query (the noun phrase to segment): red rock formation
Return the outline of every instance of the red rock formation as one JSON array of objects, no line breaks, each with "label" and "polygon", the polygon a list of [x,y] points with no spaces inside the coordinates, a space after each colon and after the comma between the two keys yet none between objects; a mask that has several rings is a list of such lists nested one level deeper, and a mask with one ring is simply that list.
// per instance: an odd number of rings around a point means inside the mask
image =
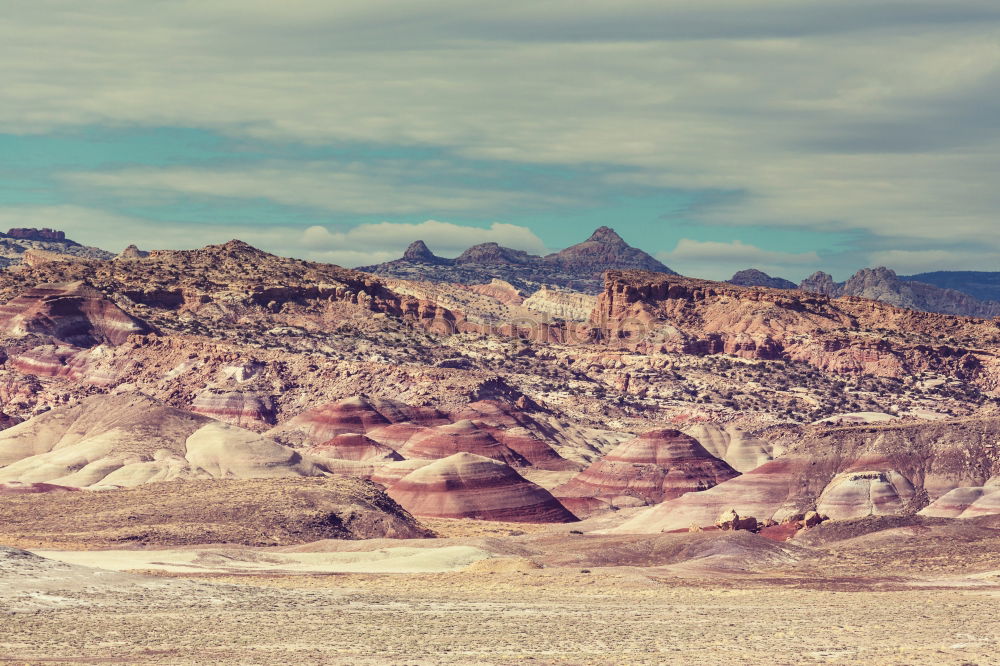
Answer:
[{"label": "red rock formation", "polygon": [[310,453],[340,460],[361,461],[379,460],[384,461],[400,461],[404,458],[391,448],[375,441],[362,434],[355,433],[340,434],[330,440],[309,449]]},{"label": "red rock formation", "polygon": [[735,477],[739,474],[723,461],[711,455],[694,439],[676,430],[655,430],[623,443],[568,482],[552,492],[579,515],[604,507],[643,504],[654,504],[689,493],[706,490]]},{"label": "red rock formation", "polygon": [[523,295],[511,284],[503,280],[497,279],[493,279],[490,283],[486,284],[468,286],[468,290],[493,298],[498,301],[507,305],[521,305],[525,300]]},{"label": "red rock formation", "polygon": [[751,471],[705,491],[670,499],[633,517],[613,531],[625,533],[683,529],[692,524],[709,525],[722,510],[734,509],[741,514],[777,521],[813,509],[836,518],[892,514],[912,514],[947,491],[958,486],[980,486],[1000,472],[1000,464],[993,451],[1000,432],[1000,423],[993,417],[851,426],[835,428],[823,425],[772,430],[766,437],[780,448],[790,444],[786,454]]},{"label": "red rock formation", "polygon": [[354,397],[308,410],[269,432],[270,435],[281,439],[293,440],[297,434],[304,443],[319,444],[329,441],[337,435],[349,433],[366,433],[368,430],[391,424],[389,420],[375,409],[366,398]]},{"label": "red rock formation", "polygon": [[399,461],[387,463],[381,466],[371,474],[370,480],[383,486],[387,487],[395,483],[412,472],[428,465],[434,462],[433,460],[417,459],[407,459]]},{"label": "red rock formation", "polygon": [[415,407],[391,400],[371,400],[361,397],[353,397],[308,410],[270,431],[269,435],[294,443],[323,444],[339,434],[354,433],[366,434],[370,431],[386,427],[394,423],[410,423],[413,427],[428,424],[436,425],[450,422],[447,418],[435,409],[427,407]]},{"label": "red rock formation", "polygon": [[525,458],[501,443],[486,430],[479,428],[471,421],[464,420],[456,423],[425,429],[415,434],[399,451],[405,458],[434,459],[445,458],[461,452],[474,454],[516,466],[531,465]]},{"label": "red rock formation", "polygon": [[934,517],[963,518],[971,518],[983,515],[1000,514],[1000,480],[994,485],[955,488],[936,500],[919,512],[922,515]]},{"label": "red rock formation", "polygon": [[826,487],[816,503],[816,511],[833,519],[839,519],[870,515],[898,515],[904,513],[916,494],[914,487],[909,481],[895,470],[886,471],[850,471],[837,475]]},{"label": "red rock formation", "polygon": [[83,347],[88,347],[102,343],[121,344],[131,335],[149,333],[152,329],[142,321],[127,314],[95,289],[82,282],[69,282],[40,285],[23,291],[20,295],[0,307],[0,330],[15,336],[33,333],[47,335],[67,343]]},{"label": "red rock formation", "polygon": [[376,442],[396,450],[398,450],[405,446],[415,435],[429,429],[429,427],[409,422],[402,422],[372,429],[367,432],[366,436]]},{"label": "red rock formation", "polygon": [[230,391],[220,391],[207,389],[199,394],[192,402],[191,411],[241,427],[253,429],[275,424],[275,411],[272,396],[252,392]]},{"label": "red rock formation", "polygon": [[505,429],[494,427],[479,421],[472,421],[475,426],[490,433],[496,440],[528,461],[531,465],[540,469],[558,471],[579,469],[578,465],[561,457],[549,444],[538,438],[526,428],[516,427]]},{"label": "red rock formation", "polygon": [[545,523],[571,522],[577,519],[547,491],[523,478],[508,466],[500,462],[468,453],[459,453],[430,464],[412,472],[388,488],[387,493],[412,514],[418,516],[444,518],[462,518],[514,522]]},{"label": "red rock formation", "polygon": [[5,235],[8,237],[23,240],[55,242],[62,242],[67,240],[64,232],[46,228],[39,229],[35,228],[12,228]]},{"label": "red rock formation", "polygon": [[105,348],[97,347],[91,350],[80,349],[76,347],[60,345],[40,345],[10,359],[10,366],[20,372],[30,376],[66,378],[99,386],[111,386],[118,380],[114,367],[107,365],[98,366],[91,354],[99,354]]},{"label": "red rock formation", "polygon": [[[854,297],[833,299],[823,295],[798,291],[742,286],[636,271],[607,271],[604,290],[590,318],[588,340],[617,348],[649,353],[730,354],[756,359],[805,361],[825,371],[899,377],[915,371],[932,369],[956,376],[962,371],[991,387],[997,378],[980,377],[991,357],[980,350],[914,343],[914,337],[937,341],[943,336],[976,341],[987,346],[996,344],[1000,327],[997,322],[912,311]],[[969,355],[973,358],[964,362],[965,371],[958,360]],[[573,340],[580,334],[569,331]]]}]

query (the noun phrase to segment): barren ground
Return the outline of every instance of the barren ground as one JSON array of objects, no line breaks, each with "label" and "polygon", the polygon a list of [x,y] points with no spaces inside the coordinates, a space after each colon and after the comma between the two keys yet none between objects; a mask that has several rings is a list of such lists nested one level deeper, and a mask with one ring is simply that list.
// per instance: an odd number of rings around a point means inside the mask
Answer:
[{"label": "barren ground", "polygon": [[[861,524],[811,537],[809,545],[776,545],[753,536],[715,533],[613,537],[538,530],[508,537],[506,525],[486,534],[455,523],[433,527],[457,536],[436,540],[321,542],[295,547],[269,548],[230,547],[40,552],[75,564],[59,564],[48,585],[33,592],[0,593],[0,661],[7,663],[280,664],[809,664],[1000,664],[1000,546],[993,522],[893,526]],[[440,573],[370,573],[397,552],[439,565]],[[82,563],[144,574],[102,583],[76,564]],[[353,573],[334,573],[346,558],[355,563]],[[480,562],[476,548],[499,556]],[[307,562],[295,570],[288,562]]]}]

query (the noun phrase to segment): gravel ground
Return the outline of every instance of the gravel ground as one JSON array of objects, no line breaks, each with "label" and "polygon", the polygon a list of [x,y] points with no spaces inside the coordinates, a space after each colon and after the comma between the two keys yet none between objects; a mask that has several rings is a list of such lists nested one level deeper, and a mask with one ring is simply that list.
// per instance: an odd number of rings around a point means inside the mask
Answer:
[{"label": "gravel ground", "polygon": [[834,663],[917,664],[996,664],[1000,658],[1000,585],[958,580],[943,589],[908,589],[901,584],[871,591],[851,580],[850,591],[811,588],[749,578],[727,581],[656,578],[655,571],[623,568],[590,571],[563,569],[484,574],[205,577],[196,581],[164,576],[156,579],[160,585],[117,594],[62,593],[88,601],[86,607],[56,605],[26,613],[0,613],[0,661],[7,663],[279,664],[772,664]]}]

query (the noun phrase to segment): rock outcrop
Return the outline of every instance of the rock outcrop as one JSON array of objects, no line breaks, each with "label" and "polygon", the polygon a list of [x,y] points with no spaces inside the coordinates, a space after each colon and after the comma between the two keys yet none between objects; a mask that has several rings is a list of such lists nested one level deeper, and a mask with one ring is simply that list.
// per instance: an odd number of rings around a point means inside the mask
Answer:
[{"label": "rock outcrop", "polygon": [[570,321],[587,321],[596,304],[596,298],[589,294],[542,287],[523,302],[524,307],[530,310],[548,315],[553,318]]},{"label": "rock outcrop", "polygon": [[589,340],[617,349],[626,349],[641,353],[727,354],[750,359],[802,361],[828,372],[902,378],[916,371],[931,370],[976,381],[976,374],[990,388],[1000,377],[982,372],[994,358],[974,349],[927,343],[949,337],[995,346],[1000,328],[995,322],[905,310],[874,301],[852,298],[836,299],[797,291],[739,286],[652,273],[608,271],[605,288],[590,319]]},{"label": "rock outcrop", "polygon": [[870,515],[896,515],[903,514],[913,501],[916,493],[914,486],[898,472],[892,469],[885,471],[856,471],[839,474],[826,486],[816,503],[816,511],[833,519],[852,518]]},{"label": "rock outcrop", "polygon": [[739,474],[722,460],[714,457],[692,437],[671,429],[653,430],[621,444],[568,482],[556,488],[552,493],[578,515],[589,515],[599,509],[659,503],[682,495],[705,490],[735,477]]},{"label": "rock outcrop", "polygon": [[220,421],[245,428],[274,425],[276,417],[273,398],[269,395],[242,391],[223,391],[207,389],[193,399],[191,412],[205,415]]},{"label": "rock outcrop", "polygon": [[722,426],[711,423],[698,423],[683,429],[685,433],[695,439],[712,455],[724,461],[734,469],[742,473],[752,470],[773,459],[775,455],[772,445],[768,442],[751,434],[740,428],[732,425]]},{"label": "rock outcrop", "polygon": [[134,244],[130,244],[115,257],[116,260],[129,260],[142,259],[149,256],[149,252],[141,250]]},{"label": "rock outcrop", "polygon": [[0,307],[0,329],[10,336],[22,336],[30,334],[46,335],[63,342],[82,347],[87,347],[103,343],[120,344],[131,335],[139,335],[152,332],[152,328],[144,322],[124,312],[100,292],[81,281],[75,282],[43,284],[26,290]]},{"label": "rock outcrop", "polygon": [[577,519],[547,491],[521,477],[513,469],[501,462],[468,453],[458,453],[415,470],[390,486],[387,491],[388,495],[415,516],[442,518],[472,518],[482,520],[535,523],[554,523],[571,522]]},{"label": "rock outcrop", "polygon": [[105,260],[110,259],[115,255],[98,248],[84,246],[66,237],[64,232],[45,228],[41,229],[29,228],[13,228],[5,234],[0,232],[0,266],[17,266],[23,263],[28,253],[35,253],[36,258],[44,257],[46,252],[56,260],[70,260],[77,258]]}]

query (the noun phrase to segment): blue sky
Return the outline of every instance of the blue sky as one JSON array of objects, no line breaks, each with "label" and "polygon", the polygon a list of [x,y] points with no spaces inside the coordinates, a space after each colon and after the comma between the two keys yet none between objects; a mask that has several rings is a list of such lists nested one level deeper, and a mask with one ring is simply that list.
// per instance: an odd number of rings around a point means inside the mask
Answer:
[{"label": "blue sky", "polygon": [[949,268],[997,270],[1000,155],[1000,8],[993,2],[858,1],[820,2],[710,0],[699,3],[653,1],[509,3],[494,7],[457,2],[263,2],[137,3],[111,0],[100,3],[43,2],[15,7],[0,28],[0,225],[62,227],[73,239],[115,250],[133,242],[143,247],[193,247],[238,237],[275,252],[352,266],[395,258],[410,241],[421,237],[440,255],[453,256],[473,243],[492,241],[542,254],[578,242],[605,223],[682,273],[720,279],[750,265],[796,280],[820,268],[841,279],[862,266],[887,264],[903,273]]}]

